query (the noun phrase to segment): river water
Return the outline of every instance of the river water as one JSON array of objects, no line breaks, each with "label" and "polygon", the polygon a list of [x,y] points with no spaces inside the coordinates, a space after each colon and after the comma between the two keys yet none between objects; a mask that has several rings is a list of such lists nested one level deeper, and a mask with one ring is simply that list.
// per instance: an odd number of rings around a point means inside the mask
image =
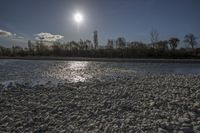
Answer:
[{"label": "river water", "polygon": [[133,63],[107,62],[73,61],[58,61],[50,60],[46,61],[42,60],[0,60],[0,83],[17,82],[24,82],[37,84],[41,83],[45,83],[49,81],[58,83],[59,82],[84,82],[88,81],[88,82],[96,80],[102,81],[113,80],[119,78],[127,78],[139,75],[152,74],[174,73],[175,74],[200,74],[200,64],[186,64],[180,63],[182,64],[174,63]]}]

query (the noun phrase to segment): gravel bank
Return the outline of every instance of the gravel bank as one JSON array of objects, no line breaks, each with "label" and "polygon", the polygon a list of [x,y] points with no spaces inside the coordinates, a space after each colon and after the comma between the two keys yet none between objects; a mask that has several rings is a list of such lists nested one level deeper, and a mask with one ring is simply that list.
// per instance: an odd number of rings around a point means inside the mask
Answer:
[{"label": "gravel bank", "polygon": [[62,133],[69,132],[138,132],[146,131],[147,132],[158,132],[162,133],[183,131],[187,133],[200,132],[200,76],[190,75],[183,75],[165,74],[154,76],[150,74],[148,75],[135,77],[127,79],[119,79],[107,82],[98,81],[90,82],[91,83],[85,82],[59,84],[55,86],[50,83],[45,85],[31,86],[27,84],[11,84],[5,88],[1,84],[0,109],[0,132],[29,132],[33,131],[38,133],[43,132],[60,132]]}]

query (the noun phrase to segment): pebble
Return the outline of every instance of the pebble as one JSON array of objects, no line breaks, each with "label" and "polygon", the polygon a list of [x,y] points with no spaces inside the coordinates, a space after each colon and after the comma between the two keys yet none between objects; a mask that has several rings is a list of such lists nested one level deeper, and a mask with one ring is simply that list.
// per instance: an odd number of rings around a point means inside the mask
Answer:
[{"label": "pebble", "polygon": [[150,74],[136,77],[120,77],[112,79],[112,81],[98,81],[71,83],[60,83],[56,87],[49,85],[53,83],[50,82],[45,85],[29,86],[28,84],[24,85],[16,84],[10,84],[8,88],[3,91],[0,98],[0,132],[8,132],[7,129],[11,129],[17,132],[21,132],[25,131],[30,132],[43,132],[47,131],[64,133],[67,132],[144,132],[157,132],[161,133],[176,132],[181,132],[185,133],[196,132],[200,130],[200,116],[199,99],[195,99],[200,92],[198,88],[200,88],[200,76],[190,75],[180,75],[172,74],[154,75]]},{"label": "pebble", "polygon": [[193,130],[189,127],[182,127],[181,130],[183,133],[193,133]]},{"label": "pebble", "polygon": [[164,129],[160,128],[158,128],[158,133],[168,133],[168,131]]},{"label": "pebble", "polygon": [[189,123],[190,121],[190,119],[188,118],[180,118],[178,119],[180,123]]}]

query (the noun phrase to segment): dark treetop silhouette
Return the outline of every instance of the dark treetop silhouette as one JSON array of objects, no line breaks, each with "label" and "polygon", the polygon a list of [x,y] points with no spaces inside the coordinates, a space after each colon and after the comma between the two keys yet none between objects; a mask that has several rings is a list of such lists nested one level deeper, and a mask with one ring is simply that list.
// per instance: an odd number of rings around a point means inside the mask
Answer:
[{"label": "dark treetop silhouette", "polygon": [[52,43],[51,45],[42,38],[37,41],[33,42],[29,40],[28,43],[28,48],[23,48],[18,46],[14,46],[11,48],[0,47],[0,56],[53,56],[76,57],[91,57],[124,58],[200,58],[200,49],[196,47],[197,45],[197,37],[191,33],[186,35],[184,42],[185,43],[192,48],[177,48],[181,41],[177,37],[172,37],[168,40],[162,41],[158,41],[158,32],[151,32],[152,43],[148,44],[141,42],[133,41],[128,43],[125,38],[119,37],[115,40],[108,40],[107,45],[103,46],[98,45],[98,31],[94,31],[93,42],[89,40],[82,40],[81,38],[79,42],[72,41],[66,43],[62,43],[58,41]]}]

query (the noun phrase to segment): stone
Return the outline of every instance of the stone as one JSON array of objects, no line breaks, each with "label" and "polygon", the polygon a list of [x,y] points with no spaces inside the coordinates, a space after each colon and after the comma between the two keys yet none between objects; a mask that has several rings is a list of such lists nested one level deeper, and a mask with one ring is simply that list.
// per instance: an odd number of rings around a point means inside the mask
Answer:
[{"label": "stone", "polygon": [[200,125],[195,126],[193,127],[194,131],[200,131]]},{"label": "stone", "polygon": [[188,112],[189,116],[193,118],[197,117],[196,113],[194,112],[189,112],[189,114]]},{"label": "stone", "polygon": [[168,133],[168,131],[162,128],[158,128],[158,133]]},{"label": "stone", "polygon": [[195,108],[200,107],[200,103],[196,102],[193,104],[194,109]]},{"label": "stone", "polygon": [[66,130],[61,130],[60,133],[66,133]]},{"label": "stone", "polygon": [[188,118],[180,118],[178,119],[180,123],[189,123],[191,120]]},{"label": "stone", "polygon": [[181,130],[183,133],[193,133],[193,132],[192,128],[188,127],[182,127]]}]

